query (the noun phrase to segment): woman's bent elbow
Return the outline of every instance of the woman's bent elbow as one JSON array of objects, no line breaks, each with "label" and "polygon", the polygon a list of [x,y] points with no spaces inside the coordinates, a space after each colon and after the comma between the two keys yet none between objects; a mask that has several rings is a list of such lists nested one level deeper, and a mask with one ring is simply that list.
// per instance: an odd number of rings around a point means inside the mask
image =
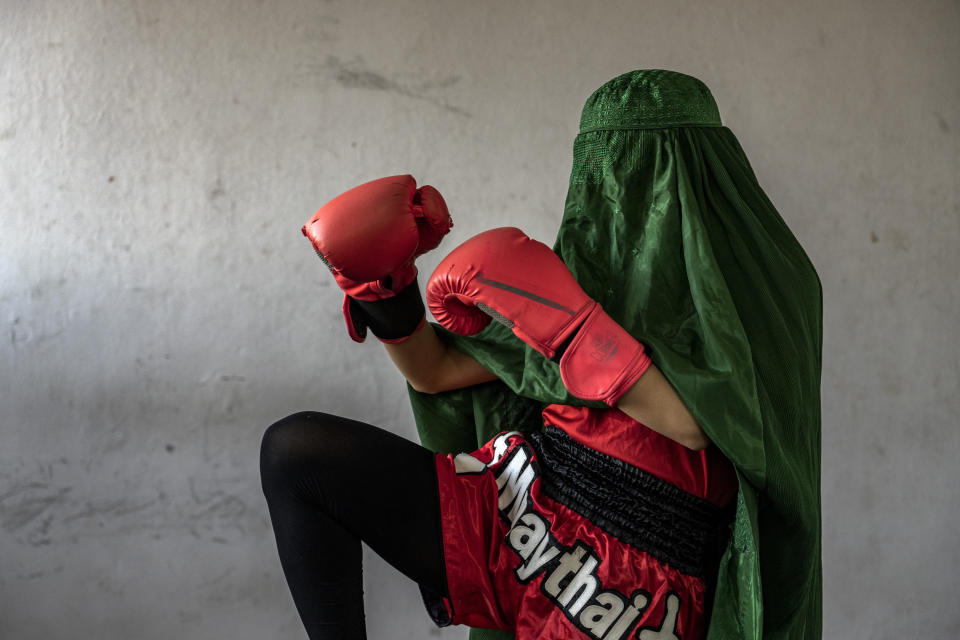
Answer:
[{"label": "woman's bent elbow", "polygon": [[690,434],[679,441],[683,446],[694,451],[700,451],[705,449],[711,445],[712,443],[700,429],[698,432]]},{"label": "woman's bent elbow", "polygon": [[415,391],[426,394],[432,395],[446,390],[433,379],[421,378],[415,379],[407,378],[407,382]]}]

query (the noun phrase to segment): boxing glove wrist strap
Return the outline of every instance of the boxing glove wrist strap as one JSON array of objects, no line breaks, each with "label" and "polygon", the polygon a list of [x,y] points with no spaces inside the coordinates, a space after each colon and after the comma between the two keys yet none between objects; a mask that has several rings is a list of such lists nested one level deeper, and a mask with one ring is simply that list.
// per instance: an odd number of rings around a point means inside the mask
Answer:
[{"label": "boxing glove wrist strap", "polygon": [[344,305],[344,311],[351,337],[360,342],[364,340],[368,328],[381,341],[394,343],[403,341],[415,332],[425,321],[425,309],[416,277],[412,282],[392,297],[369,301],[360,300],[347,296]]},{"label": "boxing glove wrist strap", "polygon": [[615,406],[617,402],[647,370],[651,362],[642,345],[597,305],[579,328],[559,359],[561,378],[566,388],[572,395],[585,400],[603,401],[610,406]]}]

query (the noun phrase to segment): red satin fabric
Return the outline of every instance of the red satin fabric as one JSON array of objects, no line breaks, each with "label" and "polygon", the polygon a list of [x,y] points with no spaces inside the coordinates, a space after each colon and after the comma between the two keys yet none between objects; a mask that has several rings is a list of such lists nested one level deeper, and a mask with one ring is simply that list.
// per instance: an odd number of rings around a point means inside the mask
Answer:
[{"label": "red satin fabric", "polygon": [[736,495],[738,484],[733,466],[714,445],[700,451],[693,451],[643,425],[617,409],[605,410],[554,404],[546,407],[543,414],[546,423],[561,428],[580,443],[651,473],[689,493],[708,500],[721,507],[727,505]]},{"label": "red satin fabric", "polygon": [[[534,464],[535,453],[519,433],[503,433],[473,454],[436,456],[445,558],[450,599],[448,608],[454,624],[515,630],[517,640],[582,638],[596,640],[642,638],[697,640],[704,635],[705,584],[700,578],[683,574],[609,535],[586,519],[542,493]],[[544,413],[548,423],[563,418],[572,436],[619,458],[645,459],[644,468],[702,497],[721,500],[736,490],[711,471],[721,467],[710,452],[692,452],[673,442],[682,451],[672,450],[668,444],[637,430],[654,433],[619,412],[586,412],[556,406]],[[607,436],[597,435],[602,425]]]}]

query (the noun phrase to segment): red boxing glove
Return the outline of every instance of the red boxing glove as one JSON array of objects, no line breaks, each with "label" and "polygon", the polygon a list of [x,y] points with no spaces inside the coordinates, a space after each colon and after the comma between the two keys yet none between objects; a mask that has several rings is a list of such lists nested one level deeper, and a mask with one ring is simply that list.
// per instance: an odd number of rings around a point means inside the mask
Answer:
[{"label": "red boxing glove", "polygon": [[438,265],[427,286],[428,306],[438,322],[455,333],[471,336],[486,327],[492,317],[511,328],[515,335],[549,359],[559,355],[560,374],[565,386],[574,396],[587,400],[602,400],[612,407],[647,369],[651,362],[642,345],[614,321],[580,287],[560,258],[547,246],[530,238],[517,228],[498,228],[477,235],[457,247]]},{"label": "red boxing glove", "polygon": [[363,342],[368,325],[381,340],[398,343],[410,336],[424,321],[422,301],[415,283],[417,272],[414,262],[416,257],[436,247],[453,224],[443,198],[432,186],[418,188],[411,175],[399,175],[375,180],[356,187],[331,200],[312,216],[302,229],[346,295],[343,308],[349,334],[355,341]]}]

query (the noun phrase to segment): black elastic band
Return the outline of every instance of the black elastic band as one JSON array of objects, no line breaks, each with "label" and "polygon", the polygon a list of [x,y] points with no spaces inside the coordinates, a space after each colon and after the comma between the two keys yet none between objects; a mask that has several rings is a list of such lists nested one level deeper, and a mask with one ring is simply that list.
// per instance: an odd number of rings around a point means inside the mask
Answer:
[{"label": "black elastic band", "polygon": [[540,433],[531,434],[529,440],[541,461],[541,485],[548,496],[583,516],[611,535],[685,574],[702,577],[714,571],[720,538],[728,527],[729,513],[706,500],[690,494],[650,473],[581,444],[559,428],[548,426]]}]

